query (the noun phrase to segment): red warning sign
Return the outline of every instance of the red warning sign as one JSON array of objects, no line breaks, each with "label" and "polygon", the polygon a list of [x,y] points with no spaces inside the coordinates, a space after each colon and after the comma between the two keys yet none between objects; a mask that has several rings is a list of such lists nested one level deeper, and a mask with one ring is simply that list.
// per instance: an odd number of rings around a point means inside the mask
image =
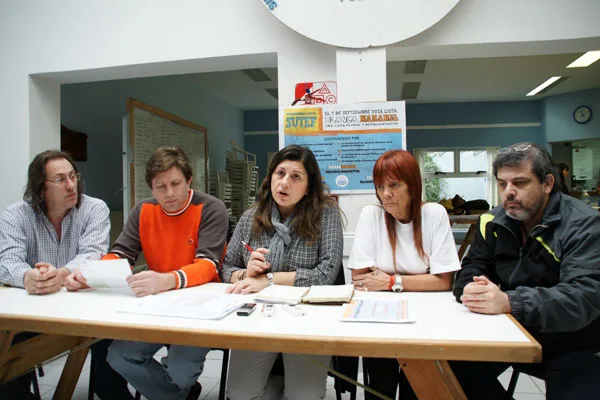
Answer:
[{"label": "red warning sign", "polygon": [[337,104],[337,83],[333,81],[329,81],[325,82],[305,82],[296,84],[295,91],[295,98],[292,105],[327,104]]}]

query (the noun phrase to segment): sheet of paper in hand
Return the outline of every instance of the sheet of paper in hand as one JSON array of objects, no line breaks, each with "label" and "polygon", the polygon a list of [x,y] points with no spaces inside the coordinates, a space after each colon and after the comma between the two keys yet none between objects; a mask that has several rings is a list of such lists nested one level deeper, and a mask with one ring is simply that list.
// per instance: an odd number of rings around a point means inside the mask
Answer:
[{"label": "sheet of paper in hand", "polygon": [[119,259],[117,260],[88,260],[81,264],[79,268],[83,276],[86,278],[88,286],[92,288],[123,288],[128,287],[127,278],[132,275],[129,263],[124,259]]}]

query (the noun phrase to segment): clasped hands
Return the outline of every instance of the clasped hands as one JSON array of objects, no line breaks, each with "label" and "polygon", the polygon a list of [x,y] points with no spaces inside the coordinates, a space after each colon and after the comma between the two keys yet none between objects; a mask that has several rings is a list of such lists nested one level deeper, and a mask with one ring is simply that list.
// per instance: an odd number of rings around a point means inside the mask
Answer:
[{"label": "clasped hands", "polygon": [[57,292],[61,289],[70,271],[66,267],[57,268],[51,264],[46,262],[37,262],[34,268],[26,272],[24,276],[24,287],[29,294],[39,294],[37,295],[49,294]]},{"label": "clasped hands", "polygon": [[356,290],[365,291],[384,291],[388,290],[390,279],[390,275],[380,270],[376,266],[372,266],[363,270],[368,271],[357,275],[353,275],[352,282]]},{"label": "clasped hands", "polygon": [[258,292],[269,285],[268,279],[266,278],[265,273],[271,268],[271,264],[265,259],[270,250],[263,248],[256,248],[250,255],[246,268],[246,275],[245,279],[238,281],[234,283],[226,289],[226,293],[245,294]]},{"label": "clasped hands", "polygon": [[494,314],[511,313],[511,308],[508,295],[500,289],[497,285],[492,282],[485,276],[475,276],[473,279],[474,281],[466,285],[460,298],[461,301],[470,311],[485,314]]}]

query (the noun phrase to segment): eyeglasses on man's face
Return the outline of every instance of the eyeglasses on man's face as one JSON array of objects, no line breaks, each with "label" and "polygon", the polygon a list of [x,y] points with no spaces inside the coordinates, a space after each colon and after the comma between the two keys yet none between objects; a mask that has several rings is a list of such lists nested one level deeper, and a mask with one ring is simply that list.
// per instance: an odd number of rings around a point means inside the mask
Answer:
[{"label": "eyeglasses on man's face", "polygon": [[81,179],[81,173],[73,173],[68,176],[60,176],[56,178],[52,179],[48,179],[45,181],[56,183],[54,184],[62,185],[66,184],[68,180],[68,182],[75,183]]},{"label": "eyeglasses on man's face", "polygon": [[520,152],[527,151],[532,148],[532,144],[520,144],[522,145],[511,146],[499,149],[497,154],[502,154],[512,152],[510,151]]}]

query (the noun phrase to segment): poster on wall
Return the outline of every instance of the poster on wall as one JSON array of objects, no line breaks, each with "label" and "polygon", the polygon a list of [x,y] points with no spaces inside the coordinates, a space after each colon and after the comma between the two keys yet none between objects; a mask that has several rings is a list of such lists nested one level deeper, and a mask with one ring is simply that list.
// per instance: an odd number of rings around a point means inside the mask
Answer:
[{"label": "poster on wall", "polygon": [[376,159],[388,149],[406,149],[406,134],[405,101],[344,104],[317,105],[284,109],[283,128],[285,145],[295,144],[310,148],[316,156],[323,177],[331,192],[336,194],[357,193],[373,193],[372,170]]}]

